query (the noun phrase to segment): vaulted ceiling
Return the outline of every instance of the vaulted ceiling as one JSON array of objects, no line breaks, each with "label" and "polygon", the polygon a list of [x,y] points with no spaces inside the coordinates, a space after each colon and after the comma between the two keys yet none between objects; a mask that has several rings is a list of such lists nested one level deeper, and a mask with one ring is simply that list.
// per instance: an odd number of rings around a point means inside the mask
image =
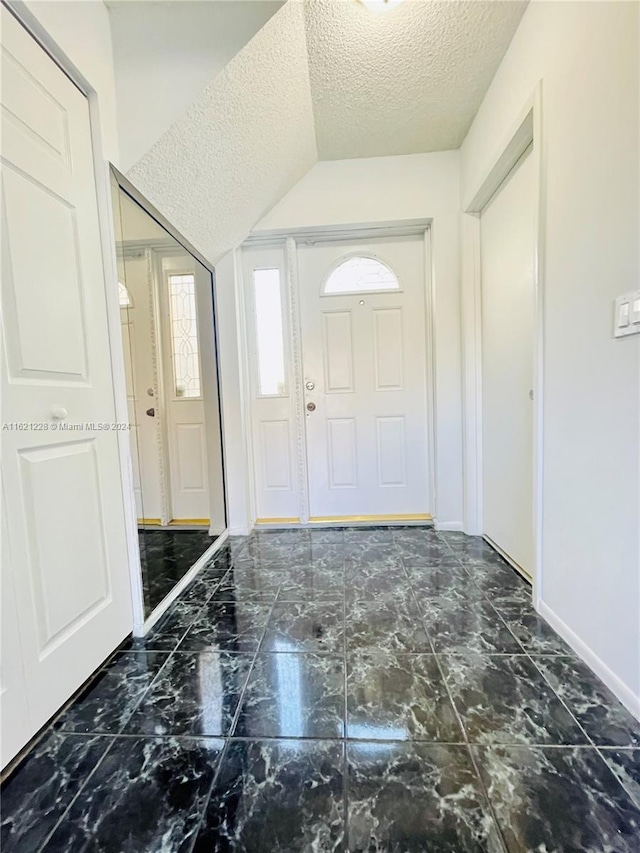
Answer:
[{"label": "vaulted ceiling", "polygon": [[408,0],[380,16],[355,0],[107,0],[112,21],[122,163],[130,178],[197,248],[214,262],[244,239],[251,228],[319,159],[341,159],[427,152],[459,148],[526,7],[526,0]]},{"label": "vaulted ceiling", "polygon": [[500,2],[437,0],[426,2],[407,1],[387,12],[376,15],[356,0],[308,0],[304,5],[314,119],[320,160],[418,153],[459,148],[524,12],[527,3],[504,0]]}]

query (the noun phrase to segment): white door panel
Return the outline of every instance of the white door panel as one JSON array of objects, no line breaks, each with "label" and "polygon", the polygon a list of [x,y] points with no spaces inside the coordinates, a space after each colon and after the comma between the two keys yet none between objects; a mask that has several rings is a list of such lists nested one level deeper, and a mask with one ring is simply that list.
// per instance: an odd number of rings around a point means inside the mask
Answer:
[{"label": "white door panel", "polygon": [[148,415],[146,410],[158,408],[156,373],[155,365],[157,360],[155,320],[153,308],[153,283],[151,265],[146,250],[139,249],[125,252],[123,260],[124,277],[131,304],[120,310],[124,333],[126,322],[127,338],[123,337],[125,352],[125,363],[128,368],[128,383],[129,406],[133,428],[131,436],[132,452],[137,469],[134,475],[139,521],[167,521],[162,492],[161,465],[162,453],[157,418]]},{"label": "white door panel", "polygon": [[[5,504],[28,707],[29,735],[40,727],[131,630],[132,620],[122,492],[116,431],[64,430],[65,424],[114,423],[115,412],[88,103],[85,98],[3,6],[2,13],[3,267],[3,421],[46,426],[2,431]],[[21,746],[20,737],[3,741],[3,764]],[[64,416],[52,422],[53,413]]]},{"label": "white door panel", "polygon": [[515,562],[531,576],[534,568],[533,502],[533,409],[529,394],[533,386],[535,313],[534,274],[535,185],[534,159],[527,152],[481,214],[482,308],[482,369],[483,531]]},{"label": "white door panel", "polygon": [[[171,519],[178,522],[195,522],[210,523],[210,500],[207,476],[208,466],[207,438],[205,418],[205,391],[201,354],[202,323],[208,322],[211,327],[207,332],[212,333],[213,313],[209,305],[206,318],[201,316],[196,285],[196,262],[189,254],[174,251],[163,256],[159,252],[156,263],[160,320],[160,335],[162,340],[164,404],[169,452],[169,470]],[[193,371],[198,375],[198,396],[189,397],[178,391],[183,379],[177,361],[186,348],[189,352]],[[184,277],[188,280],[181,300],[172,302],[171,283],[174,276],[177,281]],[[176,327],[185,330],[184,339],[176,341],[174,334]],[[182,312],[181,317],[172,315],[172,306]],[[206,285],[202,278],[199,285]],[[188,334],[195,329],[195,335]]]},{"label": "white door panel", "polygon": [[[304,381],[315,386],[306,392],[305,403],[316,407],[306,411],[310,517],[320,519],[328,518],[427,516],[431,511],[428,464],[425,285],[424,280],[424,244],[422,238],[401,238],[377,241],[300,246],[298,252],[304,371]],[[325,279],[343,258],[359,255],[379,258],[396,274],[400,288],[391,291],[323,294]]]}]

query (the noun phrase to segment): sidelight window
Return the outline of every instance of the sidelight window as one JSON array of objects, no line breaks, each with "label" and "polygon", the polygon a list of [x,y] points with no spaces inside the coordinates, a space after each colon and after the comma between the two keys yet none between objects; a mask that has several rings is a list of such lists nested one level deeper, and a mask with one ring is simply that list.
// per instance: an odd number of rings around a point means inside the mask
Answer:
[{"label": "sidelight window", "polygon": [[287,393],[285,370],[285,360],[282,309],[281,277],[279,268],[271,269],[255,269],[253,273],[254,298],[256,325],[257,358],[258,376],[258,393],[262,396],[281,396]]}]

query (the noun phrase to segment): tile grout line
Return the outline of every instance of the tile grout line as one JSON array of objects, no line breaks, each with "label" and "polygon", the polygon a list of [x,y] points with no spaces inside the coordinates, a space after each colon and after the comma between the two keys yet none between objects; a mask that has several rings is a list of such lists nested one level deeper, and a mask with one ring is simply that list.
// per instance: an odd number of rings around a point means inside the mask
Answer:
[{"label": "tile grout line", "polygon": [[[264,628],[252,658],[243,687],[238,698],[238,702],[228,732],[224,737],[224,746],[220,754],[217,767],[209,790],[204,800],[203,807],[193,833],[193,840],[184,853],[193,853],[198,837],[206,819],[208,809],[215,786],[222,771],[222,767],[230,748],[231,738],[241,713],[244,696],[266,633],[268,623],[274,608],[280,590],[279,586],[264,623]],[[241,550],[248,546],[248,541]]]},{"label": "tile grout line", "polygon": [[[180,644],[225,581],[233,572],[233,564],[228,568],[202,606],[196,609],[190,622],[171,649],[140,649],[116,650],[109,661],[117,654],[150,653],[167,655],[158,671],[143,691],[125,721],[115,734],[108,732],[77,732],[61,729],[55,730],[63,736],[73,738],[103,737],[107,742],[103,752],[60,817],[37,850],[43,851],[108,755],[112,753],[116,742],[137,739],[161,742],[173,739],[180,741],[211,740],[223,741],[210,787],[202,793],[202,807],[194,814],[193,836],[184,853],[193,853],[203,826],[207,826],[207,816],[214,790],[234,741],[239,743],[288,741],[340,743],[343,774],[342,798],[344,811],[343,841],[346,851],[349,843],[349,810],[348,749],[350,744],[372,743],[385,744],[400,743],[464,747],[495,828],[496,834],[503,849],[508,850],[505,838],[487,787],[480,773],[479,754],[484,748],[490,751],[502,747],[522,747],[555,750],[596,750],[601,763],[606,764],[608,772],[616,781],[616,789],[620,789],[634,801],[634,797],[606,761],[604,756],[607,750],[639,751],[637,746],[598,746],[545,674],[536,663],[536,657],[560,658],[570,656],[549,652],[536,652],[525,647],[525,641],[518,638],[503,615],[474,576],[474,566],[467,566],[454,550],[448,541],[436,533],[436,541],[441,542],[457,565],[461,568],[496,618],[496,625],[503,625],[522,652],[512,653],[479,652],[485,658],[527,658],[585,738],[585,743],[578,744],[510,743],[472,743],[466,728],[465,719],[456,704],[443,668],[448,657],[464,656],[466,652],[436,652],[433,637],[419,603],[418,594],[411,581],[413,568],[407,566],[397,541],[398,533],[391,529],[391,535],[398,565],[402,568],[409,593],[407,601],[417,608],[417,623],[425,632],[431,652],[397,650],[394,654],[408,658],[427,655],[433,656],[447,697],[464,740],[448,742],[433,740],[391,740],[348,737],[348,661],[349,655],[347,639],[347,580],[343,562],[343,584],[342,605],[343,627],[342,657],[343,663],[343,734],[341,738],[264,736],[253,737],[233,734],[240,721],[243,702],[259,655],[278,654],[264,650],[268,626],[279,600],[285,576],[277,583],[277,591],[271,601],[257,645],[252,655],[239,651],[217,650],[232,655],[244,655],[250,661],[245,679],[238,698],[238,702],[226,735],[151,735],[140,733],[129,734],[124,731],[146,697],[173,659],[182,654],[200,655],[203,650],[179,651]],[[333,652],[313,652],[309,649],[304,649],[293,654],[339,657]],[[246,554],[251,536],[247,538],[237,554]],[[438,600],[438,595],[426,594],[426,600]],[[94,674],[94,679],[107,667],[106,663]],[[236,604],[252,601],[243,597]],[[317,604],[329,604],[333,602],[322,600]],[[306,599],[299,604],[310,604]],[[365,655],[375,650],[372,646]],[[376,601],[373,595],[366,599]],[[493,564],[487,563],[488,571]]]},{"label": "tile grout line", "polygon": [[218,761],[209,790],[203,800],[203,807],[198,819],[194,826],[194,830],[192,836],[192,841],[188,848],[185,848],[184,853],[192,853],[195,847],[199,835],[204,823],[214,789],[217,782],[222,771],[223,762],[225,759],[230,746],[230,741],[227,736],[224,740],[224,744],[219,756]]},{"label": "tile grout line", "polygon": [[36,853],[42,853],[60,825],[67,815],[74,804],[80,796],[89,782],[113,747],[116,741],[116,736],[110,735],[99,735],[102,737],[108,738],[112,741],[106,748],[101,756],[80,786],[78,790],[68,805],[38,848]]},{"label": "tile grout line", "polygon": [[[523,650],[525,655],[540,674],[555,696],[584,735],[587,741],[583,744],[527,744],[528,749],[583,749],[597,752],[601,762],[606,766],[610,775],[634,802],[635,798],[614,772],[604,759],[600,749],[574,714],[566,702],[560,695],[544,672],[537,666],[533,656],[512,630],[504,617],[495,606],[485,591],[477,585],[485,599]],[[501,835],[501,830],[487,791],[487,798]],[[479,773],[474,753],[469,743],[469,749],[475,769]],[[545,653],[540,653],[543,657],[563,657],[564,655]],[[464,570],[471,576],[471,572],[463,565]],[[511,745],[508,744],[498,744],[503,747]],[[488,745],[491,750],[496,745]],[[471,581],[475,584],[475,580],[471,577]]]},{"label": "tile grout line", "polygon": [[343,685],[344,693],[343,706],[344,712],[343,731],[342,754],[343,780],[344,840],[344,849],[348,851],[349,837],[349,821],[348,817],[349,799],[349,765],[347,749],[348,719],[349,715],[348,708],[348,676],[347,669],[348,665],[347,654],[347,607],[346,603],[347,591],[346,563],[343,563]]},{"label": "tile grout line", "polygon": [[[462,716],[454,700],[446,677],[442,667],[439,654],[434,651],[437,667],[449,700],[453,709],[464,739],[467,752],[480,787],[485,799],[495,827],[500,842],[503,848],[503,853],[507,853],[508,847],[495,809],[487,788],[482,777],[472,746],[469,740]],[[446,539],[445,544],[453,551]]]},{"label": "tile grout line", "polygon": [[[55,832],[85,788],[88,783],[113,747],[118,739],[140,739],[160,741],[174,739],[175,735],[168,733],[164,735],[154,735],[150,736],[143,733],[129,733],[125,734],[124,730],[131,720],[134,714],[142,702],[144,698],[151,689],[176,653],[178,647],[196,620],[206,607],[209,600],[211,599],[230,571],[230,568],[216,586],[215,589],[199,609],[196,609],[193,618],[174,646],[170,651],[166,650],[148,649],[132,649],[121,652],[126,654],[135,653],[141,653],[145,654],[152,653],[163,653],[167,655],[166,659],[150,683],[141,695],[132,712],[120,728],[117,733],[105,733],[99,732],[92,735],[102,737],[109,738],[111,742],[95,765],[85,779],[73,798],[68,805],[43,842],[42,846],[38,849],[38,853],[43,851]],[[222,751],[209,794],[207,797],[205,808],[208,803],[211,793],[219,772],[222,760],[222,755],[226,750],[226,745],[229,737],[225,737],[225,747]],[[58,730],[65,736],[88,736],[89,733],[68,732],[64,730]],[[216,736],[203,736],[212,739],[221,739]],[[249,669],[250,675],[257,652]],[[243,690],[243,694],[246,687],[246,681]],[[237,715],[240,705],[239,704],[236,713]],[[176,601],[180,601],[179,597]]]},{"label": "tile grout line", "polygon": [[[115,734],[102,732],[90,733],[86,732],[82,733],[69,731],[62,729],[55,729],[53,721],[43,735],[57,733],[64,737],[72,736],[92,738],[99,737],[110,740],[110,742],[96,763],[83,781],[78,790],[43,841],[37,852],[41,853],[65,818],[74,804],[80,796],[91,779],[113,748],[118,738],[127,737],[133,739],[145,736],[138,734],[124,735],[123,732],[146,695],[174,655],[176,649],[193,623],[192,621],[171,651],[161,650],[167,657],[150,683],[143,692],[131,713]],[[119,654],[144,653],[159,653],[160,650],[148,649],[117,649],[100,668],[88,681],[87,686],[93,683],[97,678]],[[195,619],[206,605],[203,605],[196,613]],[[70,703],[69,708],[73,706],[74,703]],[[31,749],[25,758],[33,751]],[[166,737],[156,739],[166,739]]]},{"label": "tile grout line", "polygon": [[[565,701],[551,683],[544,673],[536,664],[531,654],[527,653],[528,658],[536,670],[541,675],[543,679],[549,686],[554,696],[558,699],[569,715],[587,739],[587,744],[597,749],[597,745],[593,740],[577,718],[573,713]],[[564,745],[567,746],[578,746],[576,745]]]}]

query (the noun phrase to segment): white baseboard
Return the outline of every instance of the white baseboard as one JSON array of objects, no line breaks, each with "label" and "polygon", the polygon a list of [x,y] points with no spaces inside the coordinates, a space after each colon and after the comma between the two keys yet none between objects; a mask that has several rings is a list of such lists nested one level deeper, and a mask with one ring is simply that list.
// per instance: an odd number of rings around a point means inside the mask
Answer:
[{"label": "white baseboard", "polygon": [[229,536],[249,536],[253,528],[245,526],[240,526],[236,527],[229,528],[228,532]]},{"label": "white baseboard", "polygon": [[445,522],[434,518],[434,526],[436,530],[440,531],[459,532],[463,532],[463,523],[456,521]]},{"label": "white baseboard", "polygon": [[538,611],[579,656],[617,697],[634,716],[640,720],[640,695],[635,694],[632,689],[621,680],[564,622],[544,601],[539,601]]},{"label": "white baseboard", "polygon": [[192,581],[203,567],[209,560],[222,546],[227,540],[229,535],[228,531],[224,531],[218,538],[198,559],[189,570],[172,589],[169,593],[157,606],[150,615],[144,622],[141,633],[134,632],[133,636],[142,636],[146,635],[165,613],[173,602]]}]

